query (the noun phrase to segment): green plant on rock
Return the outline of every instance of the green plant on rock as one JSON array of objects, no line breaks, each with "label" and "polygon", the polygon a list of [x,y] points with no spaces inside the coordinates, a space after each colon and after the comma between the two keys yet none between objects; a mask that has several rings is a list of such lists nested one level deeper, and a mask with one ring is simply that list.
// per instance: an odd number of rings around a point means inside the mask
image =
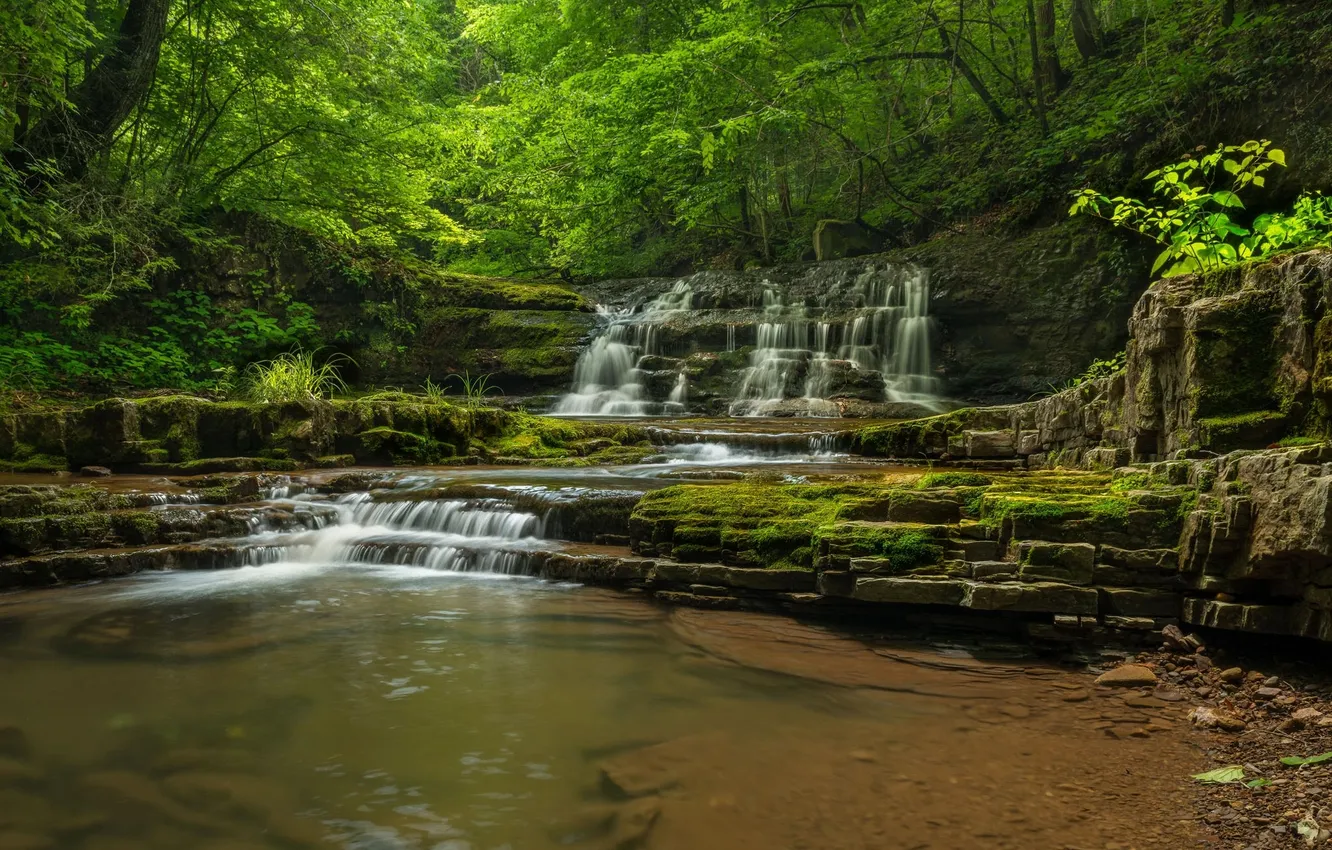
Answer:
[{"label": "green plant on rock", "polygon": [[336,392],[347,392],[347,386],[339,374],[339,366],[354,363],[349,357],[337,353],[318,365],[314,352],[297,351],[284,354],[274,359],[251,364],[244,373],[242,391],[247,400],[259,403],[283,403],[325,398]]},{"label": "green plant on rock", "polygon": [[475,432],[476,414],[479,409],[484,406],[487,396],[499,393],[499,388],[491,384],[491,375],[483,375],[472,377],[468,371],[460,376],[455,375],[459,381],[462,393],[463,406],[466,412],[466,424],[468,435],[472,436]]},{"label": "green plant on rock", "polygon": [[1265,173],[1273,167],[1286,165],[1285,154],[1268,140],[1250,141],[1240,145],[1223,145],[1196,158],[1191,156],[1148,174],[1157,203],[1122,196],[1111,198],[1089,188],[1075,191],[1070,215],[1090,214],[1144,235],[1163,246],[1151,271],[1165,277],[1223,269],[1248,260],[1266,257],[1279,252],[1332,244],[1332,200],[1316,194],[1299,198],[1290,212],[1258,215],[1248,227],[1236,218],[1246,211],[1240,192],[1265,185]]}]

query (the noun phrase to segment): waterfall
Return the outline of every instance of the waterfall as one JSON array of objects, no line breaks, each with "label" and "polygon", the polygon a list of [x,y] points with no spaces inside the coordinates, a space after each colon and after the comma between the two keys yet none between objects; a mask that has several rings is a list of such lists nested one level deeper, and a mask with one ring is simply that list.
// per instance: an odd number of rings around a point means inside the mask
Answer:
[{"label": "waterfall", "polygon": [[[576,364],[572,391],[560,399],[552,412],[569,415],[641,416],[684,412],[692,402],[696,410],[725,411],[733,416],[840,416],[847,405],[859,405],[860,416],[869,404],[908,403],[931,410],[940,409],[940,388],[932,360],[934,325],[929,313],[930,290],[928,272],[916,267],[867,263],[822,274],[815,265],[804,282],[775,283],[769,278],[754,278],[747,306],[735,304],[734,276],[724,277],[725,289],[704,288],[703,309],[695,310],[693,281],[709,281],[708,273],[682,282],[639,308],[603,312],[603,326]],[[719,353],[739,351],[738,338],[754,339],[744,369],[728,373],[717,364]],[[667,324],[673,321],[670,346],[693,358],[688,369],[679,351],[665,352],[660,341]]]},{"label": "waterfall", "polygon": [[693,291],[685,281],[678,281],[670,291],[660,296],[638,313],[632,308],[618,311],[600,311],[607,327],[579,358],[575,366],[573,391],[561,398],[552,411],[557,414],[626,416],[643,416],[661,412],[682,412],[686,391],[678,382],[666,404],[655,404],[645,396],[644,373],[639,367],[643,358],[658,353],[659,326],[674,314],[692,309]]}]

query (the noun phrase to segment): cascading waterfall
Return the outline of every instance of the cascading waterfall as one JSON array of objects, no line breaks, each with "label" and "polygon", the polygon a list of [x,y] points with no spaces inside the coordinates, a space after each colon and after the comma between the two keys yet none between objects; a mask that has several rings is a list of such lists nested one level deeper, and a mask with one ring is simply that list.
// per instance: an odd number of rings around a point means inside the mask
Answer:
[{"label": "cascading waterfall", "polygon": [[618,311],[601,311],[607,327],[579,358],[575,367],[574,389],[556,404],[553,413],[571,415],[643,416],[658,413],[683,412],[687,390],[683,373],[664,405],[645,398],[644,373],[639,367],[643,358],[658,353],[659,326],[673,314],[691,309],[693,293],[687,282],[678,281],[673,288],[650,303],[640,312],[630,309]]},{"label": "cascading waterfall", "polygon": [[[703,309],[694,309],[693,281],[677,281],[671,290],[640,308],[604,313],[606,324],[577,362],[573,391],[557,402],[554,413],[572,415],[638,416],[682,412],[688,407],[738,416],[839,416],[852,403],[863,416],[866,404],[905,403],[931,410],[940,410],[940,383],[933,373],[929,278],[925,269],[871,263],[850,271],[839,271],[813,285],[775,284],[768,279],[754,280],[747,307],[744,290],[732,289],[733,278],[724,278],[721,289],[701,278]],[[665,352],[659,341],[667,322],[676,319],[669,348],[684,350]],[[744,368],[736,369],[727,354],[741,351],[748,355]]]}]

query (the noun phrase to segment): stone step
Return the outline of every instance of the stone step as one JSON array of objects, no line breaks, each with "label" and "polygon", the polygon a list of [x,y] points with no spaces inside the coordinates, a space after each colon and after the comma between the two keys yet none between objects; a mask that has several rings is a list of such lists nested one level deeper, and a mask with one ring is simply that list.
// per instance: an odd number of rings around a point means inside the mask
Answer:
[{"label": "stone step", "polygon": [[181,506],[105,511],[59,516],[41,516],[0,520],[0,557],[122,547],[126,546],[187,543],[214,538],[247,536],[257,530],[290,531],[319,527],[337,515],[332,506],[312,504],[296,510],[274,506]]}]

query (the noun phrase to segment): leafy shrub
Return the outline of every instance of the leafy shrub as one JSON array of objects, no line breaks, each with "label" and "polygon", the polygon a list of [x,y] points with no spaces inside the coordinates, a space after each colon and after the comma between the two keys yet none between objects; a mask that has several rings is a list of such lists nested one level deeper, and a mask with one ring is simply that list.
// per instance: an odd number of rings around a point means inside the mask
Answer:
[{"label": "leafy shrub", "polygon": [[[1090,214],[1142,234],[1163,246],[1151,273],[1163,272],[1162,277],[1212,271],[1282,252],[1332,244],[1332,200],[1318,194],[1300,196],[1290,212],[1258,215],[1247,228],[1233,217],[1246,209],[1239,193],[1251,187],[1264,187],[1268,169],[1286,165],[1284,152],[1265,140],[1222,146],[1196,160],[1191,156],[1150,173],[1146,179],[1154,182],[1152,193],[1163,201],[1157,205],[1127,197],[1107,197],[1092,189],[1075,190],[1070,215]],[[1229,188],[1213,189],[1223,172],[1229,176]]]}]

